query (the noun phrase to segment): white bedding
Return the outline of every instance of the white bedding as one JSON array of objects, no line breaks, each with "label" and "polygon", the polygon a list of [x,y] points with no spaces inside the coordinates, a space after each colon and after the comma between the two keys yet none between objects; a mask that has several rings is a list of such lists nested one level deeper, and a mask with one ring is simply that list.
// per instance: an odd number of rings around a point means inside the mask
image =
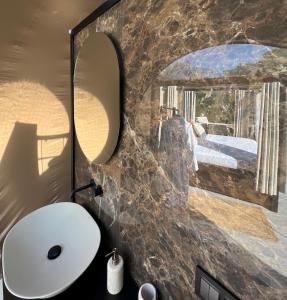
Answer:
[{"label": "white bedding", "polygon": [[241,138],[229,136],[215,135],[208,134],[205,137],[198,140],[198,145],[195,146],[195,155],[198,162],[216,165],[229,168],[236,169],[242,169],[246,170],[255,171],[256,169],[257,151],[257,142],[253,140],[245,138]]}]

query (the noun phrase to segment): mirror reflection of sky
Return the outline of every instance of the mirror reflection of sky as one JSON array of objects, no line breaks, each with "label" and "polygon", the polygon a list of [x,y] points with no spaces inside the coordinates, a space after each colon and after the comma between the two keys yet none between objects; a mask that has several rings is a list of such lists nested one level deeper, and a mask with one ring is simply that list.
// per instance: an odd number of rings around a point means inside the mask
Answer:
[{"label": "mirror reflection of sky", "polygon": [[171,79],[187,79],[187,77],[197,77],[200,75],[206,77],[222,77],[226,72],[234,70],[241,65],[252,64],[257,64],[265,54],[272,52],[275,48],[263,45],[241,44],[231,44],[227,45],[223,45],[199,50],[182,57],[174,62],[161,72],[159,76]]}]

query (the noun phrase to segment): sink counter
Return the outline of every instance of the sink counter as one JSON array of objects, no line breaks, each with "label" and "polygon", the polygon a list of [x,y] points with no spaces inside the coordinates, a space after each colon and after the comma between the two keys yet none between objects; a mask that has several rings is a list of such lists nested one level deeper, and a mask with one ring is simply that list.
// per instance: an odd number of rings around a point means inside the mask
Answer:
[{"label": "sink counter", "polygon": [[[128,271],[126,265],[124,270],[125,274],[124,287],[120,294],[116,295],[110,295],[107,291],[107,283],[106,285],[107,277],[107,259],[103,256],[110,251],[105,247],[101,246],[94,260],[88,268],[76,282],[72,286],[62,293],[50,299],[57,300],[114,300],[118,300],[137,299],[138,288],[135,282],[130,275]],[[17,300],[21,299],[10,294],[4,285],[4,300]]]}]

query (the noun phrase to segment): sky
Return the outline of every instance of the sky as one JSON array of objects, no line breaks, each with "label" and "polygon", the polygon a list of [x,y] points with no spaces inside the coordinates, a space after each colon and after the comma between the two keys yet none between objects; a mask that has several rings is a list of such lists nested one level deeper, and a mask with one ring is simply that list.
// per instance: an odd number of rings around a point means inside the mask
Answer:
[{"label": "sky", "polygon": [[257,64],[267,52],[270,52],[275,48],[263,45],[241,44],[230,44],[228,45],[224,45],[207,48],[193,52],[182,57],[174,62],[161,72],[161,76],[177,79],[184,79],[188,75],[192,76],[193,75],[198,74],[215,77],[222,77],[226,71],[232,70],[243,64]]}]

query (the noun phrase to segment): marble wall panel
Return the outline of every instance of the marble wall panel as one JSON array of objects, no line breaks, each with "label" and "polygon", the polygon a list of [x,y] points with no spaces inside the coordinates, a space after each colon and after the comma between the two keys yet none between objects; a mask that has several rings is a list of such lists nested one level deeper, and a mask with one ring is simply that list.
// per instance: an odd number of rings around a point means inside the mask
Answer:
[{"label": "marble wall panel", "polygon": [[[159,289],[161,299],[172,300],[196,299],[194,288],[196,264],[200,265],[242,299],[285,299],[287,295],[287,239],[286,235],[287,223],[287,198],[285,194],[280,194],[278,212],[271,212],[262,207],[194,187],[186,188],[189,176],[188,171],[188,156],[180,155],[174,144],[165,144],[169,157],[155,151],[154,146],[157,142],[157,136],[153,134],[153,121],[157,109],[156,104],[149,100],[153,92],[151,86],[156,80],[160,72],[178,58],[200,49],[230,43],[251,43],[287,47],[286,20],[287,5],[285,1],[255,0],[236,1],[220,0],[196,0],[192,1],[172,0],[142,1],[130,0],[122,0],[119,4],[101,17],[78,35],[77,44],[78,50],[89,35],[96,31],[102,31],[110,34],[120,49],[123,63],[123,87],[122,126],[119,144],[111,160],[105,165],[89,164],[78,146],[76,149],[76,186],[87,183],[92,177],[104,187],[104,197],[94,199],[84,192],[76,201],[90,207],[104,224],[113,244],[119,247],[123,253],[135,279],[140,284],[146,281],[154,282]],[[171,132],[179,124],[171,125]],[[177,136],[177,144],[181,143],[181,137]]]}]

